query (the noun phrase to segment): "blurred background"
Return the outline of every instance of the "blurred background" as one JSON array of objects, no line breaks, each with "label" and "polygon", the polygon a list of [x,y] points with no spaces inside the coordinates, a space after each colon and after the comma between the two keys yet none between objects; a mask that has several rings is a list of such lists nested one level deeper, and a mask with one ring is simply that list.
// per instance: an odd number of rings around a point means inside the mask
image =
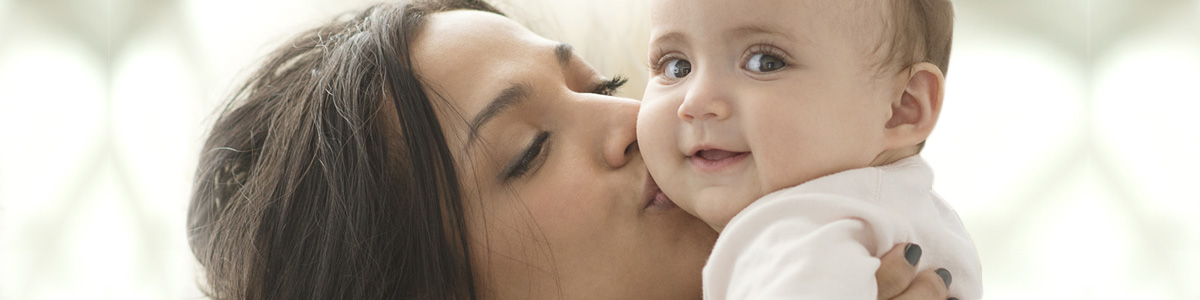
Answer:
[{"label": "blurred background", "polygon": [[[956,0],[957,20],[946,98],[941,120],[924,153],[937,174],[935,189],[956,207],[981,252],[987,299],[1200,299],[1200,124],[1200,0]],[[197,266],[185,239],[185,211],[201,141],[220,102],[260,58],[290,35],[370,2],[359,0],[0,0],[0,299],[199,299]],[[640,98],[645,79],[646,7],[645,1],[506,0],[498,4],[515,18],[548,37],[568,42],[604,72],[632,77],[622,96]]]}]

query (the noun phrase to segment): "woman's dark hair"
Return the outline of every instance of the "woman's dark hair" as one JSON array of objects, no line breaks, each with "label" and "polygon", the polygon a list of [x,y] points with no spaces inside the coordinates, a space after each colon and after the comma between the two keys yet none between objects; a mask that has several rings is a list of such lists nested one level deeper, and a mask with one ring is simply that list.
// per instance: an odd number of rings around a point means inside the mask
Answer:
[{"label": "woman's dark hair", "polygon": [[469,9],[498,13],[494,7],[480,1],[457,0],[377,4],[356,15],[305,32],[271,53],[265,62],[233,96],[213,127],[202,150],[188,216],[188,234],[192,249],[205,271],[204,291],[214,299],[380,299],[384,298],[473,299],[475,295],[461,195],[455,168],[434,108],[411,61],[410,45],[415,41],[428,14],[446,10]]}]

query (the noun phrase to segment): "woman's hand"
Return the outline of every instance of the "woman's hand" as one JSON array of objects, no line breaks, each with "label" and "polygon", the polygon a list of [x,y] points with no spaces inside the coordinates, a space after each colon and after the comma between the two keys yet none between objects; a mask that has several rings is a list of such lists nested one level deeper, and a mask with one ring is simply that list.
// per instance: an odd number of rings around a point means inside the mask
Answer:
[{"label": "woman's hand", "polygon": [[911,299],[947,299],[947,291],[951,281],[951,273],[945,269],[929,270],[916,274],[916,267],[921,255],[921,248],[915,244],[899,244],[882,257],[880,267],[875,274],[878,285],[878,299],[894,299],[898,300]]}]

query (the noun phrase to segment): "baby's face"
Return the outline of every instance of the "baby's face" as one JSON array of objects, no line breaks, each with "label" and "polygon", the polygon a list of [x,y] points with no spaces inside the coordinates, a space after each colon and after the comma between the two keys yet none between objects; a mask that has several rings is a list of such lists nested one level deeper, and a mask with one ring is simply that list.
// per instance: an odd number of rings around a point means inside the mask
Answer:
[{"label": "baby's face", "polygon": [[880,76],[872,65],[878,61],[871,53],[878,46],[883,28],[882,0],[654,0],[651,12],[652,31],[649,58],[652,68],[637,126],[640,147],[649,169],[663,191],[679,205],[720,231],[731,217],[754,200],[773,191],[847,169],[865,167],[884,150],[882,142],[885,125],[891,113],[889,99],[899,99],[903,83],[896,83],[891,76]]}]

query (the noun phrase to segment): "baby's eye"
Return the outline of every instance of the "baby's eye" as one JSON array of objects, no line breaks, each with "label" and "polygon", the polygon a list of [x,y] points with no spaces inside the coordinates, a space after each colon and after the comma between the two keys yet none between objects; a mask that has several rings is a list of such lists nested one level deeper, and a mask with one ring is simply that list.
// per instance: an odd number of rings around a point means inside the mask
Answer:
[{"label": "baby's eye", "polygon": [[786,63],[780,58],[776,56],[768,54],[754,54],[746,63],[745,68],[750,71],[762,73],[767,73],[776,71],[786,66]]},{"label": "baby's eye", "polygon": [[691,71],[691,64],[686,60],[678,59],[674,59],[669,61],[665,64],[665,68],[664,73],[667,77],[676,79],[685,77],[689,75]]}]

